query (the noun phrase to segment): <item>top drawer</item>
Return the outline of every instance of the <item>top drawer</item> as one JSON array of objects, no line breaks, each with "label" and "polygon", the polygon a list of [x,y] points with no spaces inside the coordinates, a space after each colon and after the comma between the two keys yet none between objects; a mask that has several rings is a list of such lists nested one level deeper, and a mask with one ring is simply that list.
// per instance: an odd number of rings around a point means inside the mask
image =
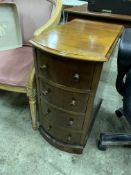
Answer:
[{"label": "top drawer", "polygon": [[85,62],[77,60],[67,59],[63,59],[65,58],[54,55],[46,54],[48,53],[39,50],[37,53],[38,65],[38,71],[40,76],[43,76],[49,80],[50,80],[56,83],[70,87],[81,89],[90,90],[91,88],[93,76],[95,68],[95,63],[89,62]]}]

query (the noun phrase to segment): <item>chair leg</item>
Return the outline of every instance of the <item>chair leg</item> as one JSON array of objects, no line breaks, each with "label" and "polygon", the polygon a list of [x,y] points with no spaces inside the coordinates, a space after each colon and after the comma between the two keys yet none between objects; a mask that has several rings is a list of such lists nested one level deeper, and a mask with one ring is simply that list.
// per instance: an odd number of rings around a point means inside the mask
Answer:
[{"label": "chair leg", "polygon": [[31,114],[32,120],[32,127],[33,129],[37,129],[38,128],[37,124],[36,109],[36,92],[34,88],[27,88],[27,95],[29,98],[29,102]]},{"label": "chair leg", "polygon": [[33,129],[37,129],[38,127],[37,126],[36,113],[36,98],[34,97],[30,97],[29,95],[29,101],[31,114],[32,120],[32,127]]}]

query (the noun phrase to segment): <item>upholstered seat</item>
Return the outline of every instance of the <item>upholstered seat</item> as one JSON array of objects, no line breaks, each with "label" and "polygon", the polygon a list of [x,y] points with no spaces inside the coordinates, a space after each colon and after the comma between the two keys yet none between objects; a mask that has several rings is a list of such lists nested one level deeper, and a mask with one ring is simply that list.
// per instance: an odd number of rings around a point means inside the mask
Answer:
[{"label": "upholstered seat", "polygon": [[4,51],[0,52],[0,82],[1,84],[5,84],[15,86],[20,86],[25,87],[26,83],[28,79],[29,73],[31,70],[33,62],[33,58],[32,47],[26,46],[23,47],[15,49],[7,50],[9,51]]},{"label": "upholstered seat", "polygon": [[36,102],[35,79],[35,71],[33,61],[33,53],[32,48],[30,43],[29,45],[29,40],[33,37],[41,35],[41,34],[57,25],[60,19],[62,7],[62,3],[61,0],[0,0],[0,5],[3,3],[15,3],[18,11],[18,15],[19,15],[22,34],[22,40],[23,46],[20,48],[18,48],[10,50],[2,51],[0,53],[0,89],[18,92],[25,93],[26,93],[29,98],[29,101],[32,119],[32,126],[33,128],[37,128],[36,106]]}]

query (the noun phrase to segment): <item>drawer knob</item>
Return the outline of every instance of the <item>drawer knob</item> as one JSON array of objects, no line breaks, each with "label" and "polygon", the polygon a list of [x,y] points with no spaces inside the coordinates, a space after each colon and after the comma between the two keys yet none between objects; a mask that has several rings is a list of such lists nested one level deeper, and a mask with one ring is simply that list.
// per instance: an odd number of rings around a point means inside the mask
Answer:
[{"label": "drawer knob", "polygon": [[49,90],[43,90],[42,93],[45,97],[49,92]]},{"label": "drawer knob", "polygon": [[80,75],[77,73],[75,73],[73,78],[75,81],[79,81],[80,79]]},{"label": "drawer knob", "polygon": [[40,66],[40,69],[43,70],[47,69],[47,65],[43,64],[45,65]]},{"label": "drawer knob", "polygon": [[70,141],[72,137],[71,134],[69,134],[67,140]]},{"label": "drawer knob", "polygon": [[73,98],[70,104],[70,105],[75,106],[76,104],[76,100],[74,99]]},{"label": "drawer knob", "polygon": [[52,125],[49,125],[48,127],[48,131],[52,129]]},{"label": "drawer knob", "polygon": [[46,113],[43,115],[46,116],[52,111],[49,109],[47,109]]},{"label": "drawer knob", "polygon": [[69,122],[69,126],[72,126],[74,122],[73,118],[70,118]]}]

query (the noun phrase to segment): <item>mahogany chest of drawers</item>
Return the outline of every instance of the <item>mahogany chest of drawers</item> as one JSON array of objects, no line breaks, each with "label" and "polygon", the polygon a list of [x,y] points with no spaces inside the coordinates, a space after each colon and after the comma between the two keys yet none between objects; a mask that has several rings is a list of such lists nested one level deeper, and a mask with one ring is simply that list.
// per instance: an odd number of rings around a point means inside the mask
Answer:
[{"label": "mahogany chest of drawers", "polygon": [[[87,21],[79,20],[75,20],[62,26],[59,26],[55,29],[37,38],[32,39],[32,43],[34,46],[34,50],[36,74],[38,113],[39,130],[47,141],[56,147],[69,152],[77,153],[81,153],[85,145],[91,129],[94,119],[93,111],[95,111],[94,105],[96,100],[100,104],[101,100],[96,97],[101,94],[96,90],[98,90],[103,64],[109,57],[122,30],[122,26]],[[103,27],[107,27],[109,32],[104,32]],[[106,39],[100,39],[101,35]]]}]

